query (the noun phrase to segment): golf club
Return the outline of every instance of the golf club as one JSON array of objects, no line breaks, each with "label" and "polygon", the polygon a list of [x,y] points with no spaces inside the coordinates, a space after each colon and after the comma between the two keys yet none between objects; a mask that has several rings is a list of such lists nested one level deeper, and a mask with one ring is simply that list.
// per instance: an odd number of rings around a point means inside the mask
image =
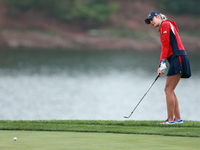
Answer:
[{"label": "golf club", "polygon": [[126,115],[122,116],[125,118],[129,118],[133,113],[138,106],[146,95],[149,91],[153,85],[159,77],[159,75],[158,75],[155,80],[147,91],[144,95],[136,106],[133,110],[129,116],[124,116]]}]

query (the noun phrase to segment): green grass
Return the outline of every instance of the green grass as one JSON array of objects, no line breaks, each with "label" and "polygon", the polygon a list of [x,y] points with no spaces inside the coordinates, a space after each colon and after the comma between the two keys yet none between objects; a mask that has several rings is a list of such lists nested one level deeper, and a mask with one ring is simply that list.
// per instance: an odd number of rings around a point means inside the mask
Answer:
[{"label": "green grass", "polygon": [[[161,150],[159,149],[166,150],[170,149],[183,150],[198,150],[200,146],[199,138],[183,137],[170,136],[152,135],[125,134],[101,133],[94,133],[72,132],[63,132],[41,131],[9,131],[0,131],[0,149],[3,150],[129,150],[138,149],[142,150],[146,149],[151,150]],[[15,136],[18,138],[17,141],[12,140]]]},{"label": "green grass", "polygon": [[[144,149],[155,150],[160,149],[164,150],[171,149],[181,150],[186,149],[194,150],[199,149],[200,145],[200,122],[196,121],[185,121],[183,125],[159,125],[160,121],[106,121],[84,120],[53,120],[49,121],[45,120],[35,121],[16,121],[0,120],[0,149],[3,150],[41,150],[76,150],[121,150]],[[17,141],[12,140],[14,137],[18,137]]]},{"label": "green grass", "polygon": [[39,121],[9,121],[4,120],[0,121],[0,130],[17,130],[38,131],[58,131],[79,132],[89,132],[110,133],[132,134],[138,134],[159,135],[175,136],[194,137],[200,137],[200,122],[198,121],[185,121],[183,125],[163,125],[157,124],[161,122],[159,121],[109,121],[81,120],[57,120],[47,121],[43,120]]}]

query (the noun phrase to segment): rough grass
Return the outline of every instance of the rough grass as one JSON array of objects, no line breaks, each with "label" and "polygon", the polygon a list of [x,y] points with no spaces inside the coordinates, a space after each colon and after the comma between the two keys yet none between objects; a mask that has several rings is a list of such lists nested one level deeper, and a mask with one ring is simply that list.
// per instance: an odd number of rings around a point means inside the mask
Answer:
[{"label": "rough grass", "polygon": [[134,134],[160,135],[173,136],[194,137],[200,137],[200,122],[198,121],[184,121],[184,124],[166,125],[164,125],[158,124],[162,121],[111,121],[89,120],[50,120],[28,121],[17,121],[1,120],[0,123],[0,130],[15,130],[36,131],[58,131],[79,132],[88,132],[109,133]]}]

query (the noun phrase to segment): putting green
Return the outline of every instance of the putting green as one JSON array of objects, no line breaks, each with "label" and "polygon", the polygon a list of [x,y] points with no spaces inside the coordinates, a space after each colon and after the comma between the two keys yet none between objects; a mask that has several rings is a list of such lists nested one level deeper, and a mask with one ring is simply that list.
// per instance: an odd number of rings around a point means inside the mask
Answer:
[{"label": "putting green", "polygon": [[[128,150],[139,149],[141,150],[146,149],[150,150],[163,149],[161,150],[174,149],[178,150],[180,149],[191,150],[195,150],[199,149],[200,145],[200,138],[188,137],[165,136],[155,135],[120,134],[104,133],[90,133],[68,132],[57,132],[35,131],[6,131],[0,130],[0,149],[3,150],[77,150]],[[17,141],[12,140],[15,137],[17,137]]]}]

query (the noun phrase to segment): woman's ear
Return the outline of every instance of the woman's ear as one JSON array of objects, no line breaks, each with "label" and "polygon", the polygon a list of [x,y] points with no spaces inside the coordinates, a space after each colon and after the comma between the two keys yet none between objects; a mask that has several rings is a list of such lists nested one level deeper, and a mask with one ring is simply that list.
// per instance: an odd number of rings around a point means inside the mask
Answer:
[{"label": "woman's ear", "polygon": [[157,18],[159,18],[159,15],[156,15],[158,16],[154,16]]},{"label": "woman's ear", "polygon": [[159,19],[162,19],[160,15],[155,16]]}]

